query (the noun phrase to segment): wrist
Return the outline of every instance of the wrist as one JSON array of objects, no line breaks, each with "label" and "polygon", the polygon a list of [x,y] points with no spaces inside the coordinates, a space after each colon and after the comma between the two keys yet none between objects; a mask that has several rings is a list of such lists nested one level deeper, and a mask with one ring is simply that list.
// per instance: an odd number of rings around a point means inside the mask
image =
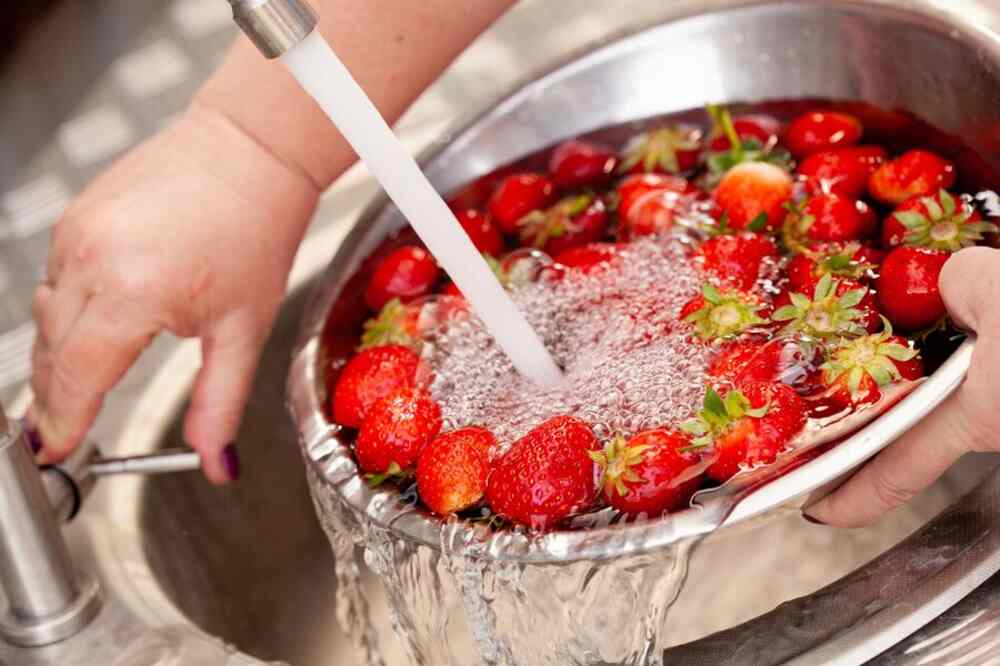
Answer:
[{"label": "wrist", "polygon": [[221,110],[195,100],[175,126],[168,130],[170,146],[196,162],[207,173],[211,186],[223,188],[235,196],[253,200],[255,205],[273,214],[277,225],[299,236],[303,235],[315,209],[321,189],[305,172],[284,160],[233,121]]}]

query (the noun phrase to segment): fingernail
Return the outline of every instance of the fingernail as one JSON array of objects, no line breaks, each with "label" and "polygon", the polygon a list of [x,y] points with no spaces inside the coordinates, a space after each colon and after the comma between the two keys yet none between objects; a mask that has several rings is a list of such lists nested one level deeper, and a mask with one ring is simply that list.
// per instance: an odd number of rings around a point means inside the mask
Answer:
[{"label": "fingernail", "polygon": [[817,525],[825,526],[827,524],[807,514],[802,514],[802,517],[808,522],[812,524]]},{"label": "fingernail", "polygon": [[222,452],[222,464],[230,480],[234,481],[238,479],[240,474],[240,463],[238,454],[235,443],[226,446]]},{"label": "fingernail", "polygon": [[42,450],[42,443],[41,438],[37,430],[33,429],[27,429],[27,436],[30,448],[33,454],[37,455]]}]

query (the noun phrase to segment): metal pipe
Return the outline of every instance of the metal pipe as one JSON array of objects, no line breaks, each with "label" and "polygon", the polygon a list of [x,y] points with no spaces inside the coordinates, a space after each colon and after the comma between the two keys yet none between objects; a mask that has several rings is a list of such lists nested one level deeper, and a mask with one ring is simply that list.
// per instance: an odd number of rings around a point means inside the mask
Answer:
[{"label": "metal pipe", "polygon": [[[0,636],[15,644],[28,646],[45,645],[71,636],[88,624],[96,615],[101,604],[96,583],[83,583],[77,576],[38,471],[30,454],[25,434],[15,425],[13,430],[6,427],[0,432],[0,579],[8,604],[6,612],[0,619]],[[1,416],[0,423],[8,426],[6,416]]]},{"label": "metal pipe", "polygon": [[94,477],[123,474],[136,474],[153,475],[198,470],[201,466],[201,460],[198,453],[188,448],[176,448],[158,451],[154,453],[111,459],[99,459],[91,461],[89,465],[89,471]]},{"label": "metal pipe", "polygon": [[234,20],[265,57],[272,59],[280,56],[300,42],[314,30],[318,22],[317,13],[305,0],[229,0],[232,7]]}]

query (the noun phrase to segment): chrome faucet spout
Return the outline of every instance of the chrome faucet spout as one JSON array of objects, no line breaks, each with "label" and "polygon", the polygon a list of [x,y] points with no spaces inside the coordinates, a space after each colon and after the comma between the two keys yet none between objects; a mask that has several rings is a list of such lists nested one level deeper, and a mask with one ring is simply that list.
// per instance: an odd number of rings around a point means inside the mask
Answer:
[{"label": "chrome faucet spout", "polygon": [[262,53],[268,59],[279,57],[300,42],[314,30],[318,21],[316,11],[304,0],[229,0],[232,7],[234,20],[240,28]]}]

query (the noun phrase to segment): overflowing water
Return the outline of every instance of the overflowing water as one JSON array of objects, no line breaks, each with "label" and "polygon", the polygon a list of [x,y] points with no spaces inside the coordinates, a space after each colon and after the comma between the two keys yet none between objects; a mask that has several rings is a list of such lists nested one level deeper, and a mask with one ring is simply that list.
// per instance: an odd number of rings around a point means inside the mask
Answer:
[{"label": "overflowing water", "polygon": [[559,369],[537,335],[503,289],[444,201],[425,177],[419,167],[318,31],[315,31],[281,57],[281,61],[330,118],[379,182],[443,268],[459,287],[496,341],[520,374],[539,384],[550,385],[557,383],[561,376]]}]

